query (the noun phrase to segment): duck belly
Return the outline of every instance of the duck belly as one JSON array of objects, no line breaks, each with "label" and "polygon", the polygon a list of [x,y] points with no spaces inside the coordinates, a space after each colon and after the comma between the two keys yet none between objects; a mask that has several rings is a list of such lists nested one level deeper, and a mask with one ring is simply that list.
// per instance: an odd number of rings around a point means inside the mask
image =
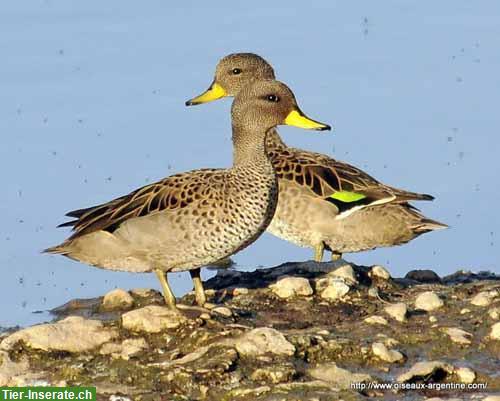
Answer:
[{"label": "duck belly", "polygon": [[314,247],[322,243],[331,229],[330,226],[338,215],[338,210],[335,205],[320,198],[314,195],[309,191],[297,185],[290,183],[284,185],[280,180],[280,186],[278,202],[275,214],[272,221],[267,230],[274,235],[302,247]]},{"label": "duck belly", "polygon": [[165,211],[125,221],[114,232],[98,231],[78,237],[65,246],[63,254],[73,259],[98,267],[111,270],[135,272],[148,272],[158,269],[168,272],[189,270],[207,265],[229,256],[253,242],[264,231],[272,216],[272,211],[262,207],[248,207],[244,210],[234,206],[230,200],[223,200],[219,205],[205,208],[197,205],[171,211]]},{"label": "duck belly", "polygon": [[324,243],[330,250],[341,253],[348,252],[355,252],[403,244],[415,238],[424,232],[418,228],[425,218],[405,204],[389,204],[377,205],[360,209],[344,218],[340,218],[338,208],[333,204],[317,196],[297,185],[286,183],[284,186],[280,180],[280,190],[276,212],[267,231],[278,237],[303,247],[315,247]]}]

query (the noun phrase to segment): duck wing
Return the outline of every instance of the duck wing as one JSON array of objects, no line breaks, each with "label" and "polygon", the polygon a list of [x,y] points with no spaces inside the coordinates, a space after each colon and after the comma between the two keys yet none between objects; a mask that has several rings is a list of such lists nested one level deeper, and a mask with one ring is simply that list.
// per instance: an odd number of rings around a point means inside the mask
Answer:
[{"label": "duck wing", "polygon": [[124,221],[134,218],[148,215],[166,210],[181,209],[209,194],[213,187],[208,184],[212,181],[221,181],[218,176],[222,175],[222,170],[216,169],[203,169],[174,175],[140,188],[127,195],[120,197],[103,204],[87,208],[70,211],[65,215],[76,219],[62,224],[57,227],[72,227],[74,232],[68,241],[78,237],[95,231],[104,230],[112,232],[118,228]]},{"label": "duck wing", "polygon": [[301,186],[307,187],[316,195],[335,204],[341,213],[352,208],[356,208],[392,202],[401,203],[416,200],[434,200],[431,195],[412,192],[388,186],[380,182],[362,170],[354,166],[334,159],[322,154],[304,151],[292,148],[270,150],[270,156],[273,162],[278,178],[292,181]]}]

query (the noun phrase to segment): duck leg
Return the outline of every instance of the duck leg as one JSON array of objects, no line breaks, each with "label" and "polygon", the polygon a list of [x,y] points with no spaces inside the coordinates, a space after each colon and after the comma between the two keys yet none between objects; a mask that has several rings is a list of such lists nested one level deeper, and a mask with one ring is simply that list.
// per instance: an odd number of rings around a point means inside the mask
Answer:
[{"label": "duck leg", "polygon": [[201,268],[196,268],[198,269],[193,269],[189,271],[194,285],[195,295],[196,301],[199,306],[204,306],[206,303],[206,297],[204,291],[203,283],[201,279],[200,274]]},{"label": "duck leg", "polygon": [[323,258],[324,249],[324,245],[321,241],[321,243],[316,245],[314,248],[314,260],[317,262],[322,262]]},{"label": "duck leg", "polygon": [[167,277],[165,272],[161,270],[157,269],[155,273],[161,284],[163,296],[166,304],[171,310],[178,312],[178,310],[176,306],[176,299],[168,283]]},{"label": "duck leg", "polygon": [[334,261],[340,260],[342,257],[342,253],[334,251],[332,251],[331,254],[331,260]]}]

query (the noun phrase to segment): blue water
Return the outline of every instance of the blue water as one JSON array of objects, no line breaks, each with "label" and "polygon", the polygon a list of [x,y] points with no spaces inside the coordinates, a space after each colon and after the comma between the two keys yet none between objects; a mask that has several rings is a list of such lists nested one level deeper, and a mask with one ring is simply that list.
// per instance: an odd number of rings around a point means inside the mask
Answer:
[{"label": "blue water", "polygon": [[[87,1],[54,0],[36,1],[3,0],[0,4],[0,270],[0,326],[25,325],[48,318],[46,314],[35,314],[75,298],[97,296],[114,288],[159,287],[153,275],[135,275],[102,271],[59,257],[39,254],[43,248],[61,242],[69,231],[56,228],[66,211],[106,201],[164,176],[201,167],[223,167],[231,165],[229,100],[188,109],[183,102],[205,89],[211,82],[216,61],[228,52],[251,51],[263,55],[275,66],[278,76],[294,90],[301,108],[312,117],[335,125],[332,136],[286,127],[279,130],[290,145],[327,153],[357,165],[387,184],[437,196],[435,202],[418,204],[426,215],[452,225],[450,230],[427,234],[405,246],[346,256],[352,262],[386,265],[396,277],[414,268],[431,268],[443,275],[461,268],[499,270],[498,225],[500,130],[500,1],[385,1],[247,2]],[[242,270],[311,258],[311,252],[267,235],[234,258]],[[177,295],[191,288],[187,272],[173,275],[171,280]]]}]

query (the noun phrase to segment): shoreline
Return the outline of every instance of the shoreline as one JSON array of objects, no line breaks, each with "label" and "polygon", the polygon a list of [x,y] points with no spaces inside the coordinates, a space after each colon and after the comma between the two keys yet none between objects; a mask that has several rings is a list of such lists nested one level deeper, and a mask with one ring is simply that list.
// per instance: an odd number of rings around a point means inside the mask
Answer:
[{"label": "shoreline", "polygon": [[[248,272],[233,270],[219,270],[217,275],[204,283],[209,301],[213,305],[207,310],[194,306],[194,296],[190,292],[179,300],[186,306],[181,317],[172,315],[163,305],[161,294],[151,289],[115,290],[102,297],[84,300],[73,300],[53,310],[55,321],[0,334],[0,385],[28,385],[33,382],[52,385],[96,385],[99,400],[121,395],[136,400],[151,400],[167,395],[173,400],[281,400],[380,399],[417,400],[461,395],[465,399],[481,399],[500,392],[500,378],[497,373],[500,359],[500,276],[490,272],[471,273],[462,271],[443,277],[429,270],[416,270],[408,273],[405,278],[392,278],[383,266],[358,266],[342,261],[321,263],[311,262],[290,263]],[[392,389],[379,387],[390,382]],[[475,388],[468,391],[456,386]]]}]

